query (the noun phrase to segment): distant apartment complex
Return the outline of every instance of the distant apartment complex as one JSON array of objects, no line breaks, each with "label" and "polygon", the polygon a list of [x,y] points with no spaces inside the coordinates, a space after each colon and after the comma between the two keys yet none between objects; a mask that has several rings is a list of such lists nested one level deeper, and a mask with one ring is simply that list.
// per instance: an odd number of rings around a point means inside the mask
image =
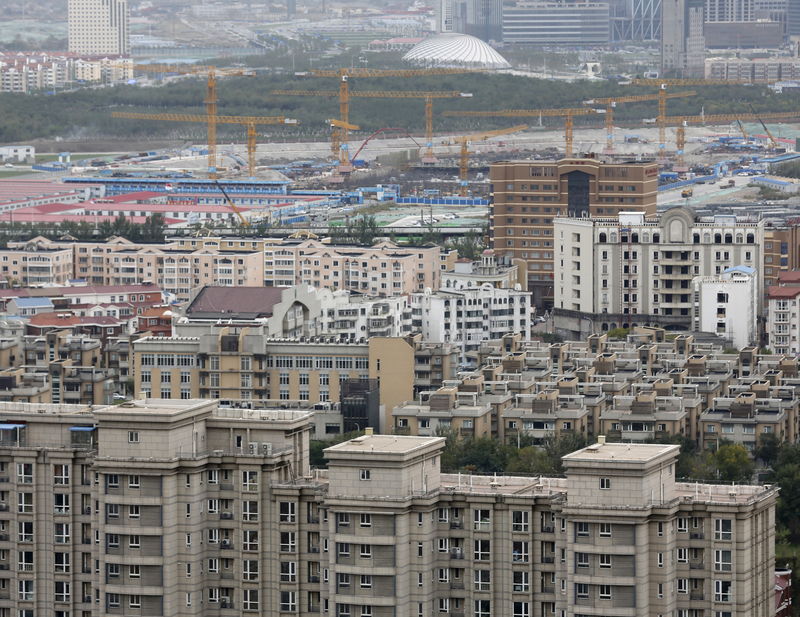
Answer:
[{"label": "distant apartment complex", "polygon": [[667,615],[697,613],[738,617],[771,617],[774,613],[774,515],[776,487],[696,485],[675,481],[676,445],[597,444],[564,457],[566,478],[456,476],[441,473],[442,438],[366,435],[327,449],[329,470],[311,474],[308,457],[311,422],[308,413],[219,409],[215,402],[149,400],[102,408],[1,404],[0,446],[8,487],[0,492],[5,530],[3,602],[9,612],[75,612],[164,616],[202,609],[222,616],[244,614],[328,614],[344,617],[451,614],[528,616],[568,614]]},{"label": "distant apartment complex", "polygon": [[662,0],[661,49],[661,71],[664,76],[672,75],[685,78],[704,77],[705,40],[704,26],[705,22],[705,0]]},{"label": "distant apartment complex", "polygon": [[129,9],[127,0],[68,0],[69,52],[87,55],[125,55],[130,53],[130,40]]},{"label": "distant apartment complex", "polygon": [[710,58],[705,61],[705,77],[709,79],[722,79],[736,81],[773,82],[783,80],[789,81],[800,79],[800,61],[793,58]]},{"label": "distant apartment complex", "polygon": [[520,0],[504,7],[502,17],[503,42],[511,44],[580,46],[608,44],[610,38],[609,3],[600,1],[596,2],[560,2],[536,0]]},{"label": "distant apartment complex", "polygon": [[9,92],[24,93],[45,90],[55,90],[80,82],[114,82],[133,78],[133,61],[129,58],[124,58],[113,55],[102,56],[70,54],[55,54],[23,52],[0,52],[0,92]]},{"label": "distant apartment complex", "polygon": [[691,312],[695,300],[691,282],[697,276],[719,275],[733,266],[745,266],[753,270],[758,292],[757,315],[763,306],[762,286],[764,222],[760,220],[742,220],[727,215],[702,220],[687,209],[676,207],[668,210],[656,218],[647,219],[643,213],[624,213],[612,218],[559,218],[555,220],[556,256],[561,267],[555,285],[555,312],[560,315],[560,327],[580,336],[634,324],[663,325],[673,328],[692,329]]},{"label": "distant apartment complex", "polygon": [[311,240],[239,240],[215,238],[182,239],[162,244],[136,244],[121,238],[112,238],[105,242],[53,241],[39,237],[26,242],[9,243],[9,248],[0,252],[2,276],[25,285],[44,284],[63,285],[69,279],[84,279],[93,284],[118,285],[153,283],[183,302],[190,299],[192,290],[205,285],[238,286],[291,286],[302,284],[323,288],[348,290],[378,296],[401,295],[441,287],[441,272],[453,269],[457,252],[436,246],[402,247],[386,242],[370,247],[338,246]]},{"label": "distant apartment complex", "polygon": [[605,163],[591,158],[569,158],[554,162],[532,161],[501,162],[492,164],[490,171],[493,199],[490,214],[490,239],[497,255],[519,260],[527,264],[528,276],[528,288],[533,294],[533,301],[536,306],[552,305],[554,272],[558,270],[554,257],[553,219],[562,216],[584,217],[589,216],[607,216],[630,210],[642,211],[648,216],[655,215],[658,169],[654,162]]}]

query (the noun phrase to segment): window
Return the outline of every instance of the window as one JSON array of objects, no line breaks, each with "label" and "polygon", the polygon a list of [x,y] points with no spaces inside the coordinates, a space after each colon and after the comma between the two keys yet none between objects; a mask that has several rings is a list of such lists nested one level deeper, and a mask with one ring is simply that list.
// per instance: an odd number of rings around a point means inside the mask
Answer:
[{"label": "window", "polygon": [[610,523],[599,523],[599,537],[611,537],[612,533],[612,528]]},{"label": "window", "polygon": [[448,613],[450,605],[450,598],[439,598],[438,603],[438,612],[443,613]]},{"label": "window", "polygon": [[279,507],[279,521],[282,523],[294,523],[296,518],[296,506],[295,502],[280,502]]},{"label": "window", "polygon": [[730,550],[714,550],[714,567],[715,571],[730,572],[732,569],[731,556],[732,554]]},{"label": "window", "polygon": [[527,563],[529,560],[529,545],[527,541],[514,541],[512,547],[512,561],[515,563]]},{"label": "window", "polygon": [[295,552],[296,548],[296,537],[295,532],[281,532],[280,537],[280,552]]},{"label": "window", "polygon": [[24,601],[32,601],[34,598],[34,580],[18,580],[18,596],[19,600]]},{"label": "window", "polygon": [[599,554],[599,568],[612,568],[612,556],[609,554]]},{"label": "window", "polygon": [[242,563],[242,580],[247,581],[253,581],[258,580],[259,572],[259,564],[258,560],[252,559],[245,559]]},{"label": "window", "polygon": [[29,463],[17,463],[17,482],[20,484],[33,484],[33,464]]},{"label": "window", "polygon": [[131,489],[136,489],[140,488],[140,475],[128,475],[128,487]]},{"label": "window", "polygon": [[242,520],[247,522],[251,522],[258,521],[259,514],[258,511],[258,501],[242,501]]},{"label": "window", "polygon": [[70,525],[67,523],[55,523],[55,543],[60,544],[68,544],[70,541]]},{"label": "window", "polygon": [[136,444],[140,443],[140,436],[138,431],[128,431],[128,443],[132,444]]},{"label": "window", "polygon": [[732,538],[732,523],[731,519],[715,519],[715,540],[724,541],[730,541]]},{"label": "window", "polygon": [[342,557],[350,557],[350,543],[336,543],[337,556]]},{"label": "window", "polygon": [[684,533],[688,532],[688,517],[678,517],[677,520],[677,533]]},{"label": "window", "polygon": [[664,556],[663,552],[658,552],[657,555],[657,565],[660,569],[664,567]]},{"label": "window", "polygon": [[247,491],[258,491],[258,471],[242,471],[242,490]]},{"label": "window", "polygon": [[56,573],[70,573],[70,553],[64,552],[54,552],[54,567]]},{"label": "window", "polygon": [[371,527],[372,523],[372,521],[371,514],[367,513],[361,513],[360,516],[360,526],[363,527]]},{"label": "window", "polygon": [[141,597],[138,595],[130,595],[129,597],[129,601],[128,603],[130,608],[140,608],[141,606]]},{"label": "window", "polygon": [[63,494],[56,493],[54,496],[54,514],[68,514],[70,510],[70,498],[69,494]]},{"label": "window", "polygon": [[60,465],[54,465],[54,469],[53,482],[56,485],[69,485],[70,479],[70,465],[58,464]]},{"label": "window", "polygon": [[[280,596],[280,612],[296,612],[297,608],[296,596],[296,592],[292,591],[281,591]],[[255,607],[251,606],[247,607],[243,605],[246,610],[254,610],[258,608],[257,595],[256,596],[256,602]]]},{"label": "window", "polygon": [[128,572],[129,578],[135,579],[141,577],[140,565],[136,564],[128,565]]},{"label": "window", "polygon": [[730,581],[714,580],[715,599],[714,597],[715,602],[731,602],[731,592],[732,582]]},{"label": "window", "polygon": [[474,531],[488,531],[490,528],[490,511],[487,509],[476,509],[473,511]]},{"label": "window", "polygon": [[600,478],[600,489],[606,490],[611,488],[611,479],[609,478]]},{"label": "window", "polygon": [[599,590],[598,594],[600,599],[612,599],[612,592],[611,585],[599,585]]},{"label": "window", "polygon": [[217,558],[212,558],[208,559],[208,572],[211,573],[218,573],[219,571],[219,559]]},{"label": "window", "polygon": [[528,602],[513,602],[513,608],[512,617],[530,617],[530,610]]},{"label": "window", "polygon": [[576,564],[576,568],[590,568],[590,563],[589,556],[587,553],[579,552],[575,554]]},{"label": "window", "polygon": [[529,529],[529,511],[512,511],[512,532],[527,532]]},{"label": "window", "polygon": [[513,592],[529,592],[529,571],[513,571]]},{"label": "window", "polygon": [[490,558],[490,540],[474,540],[474,561],[488,561]]},{"label": "window", "polygon": [[488,600],[474,600],[474,617],[491,617],[491,602]]},{"label": "window", "polygon": [[129,505],[128,508],[128,514],[129,518],[134,519],[136,519],[140,518],[140,506],[138,505]]},{"label": "window", "polygon": [[360,588],[365,588],[363,589],[372,588],[372,576],[370,575],[361,575],[360,578]]},{"label": "window", "polygon": [[[257,551],[259,547],[258,531],[254,530],[245,530],[242,532],[243,550],[246,551]],[[287,538],[287,546],[288,544],[289,538]],[[282,536],[283,541],[283,533]]]},{"label": "window", "polygon": [[581,599],[588,599],[589,595],[589,588],[588,584],[582,583],[576,583],[575,590],[576,598]]},{"label": "window", "polygon": [[676,551],[677,563],[688,563],[688,548],[678,548]]},{"label": "window", "polygon": [[70,602],[70,583],[66,581],[55,581],[54,585],[55,597],[55,602]]},{"label": "window", "polygon": [[119,476],[116,474],[106,474],[106,487],[109,489],[119,489]]},{"label": "window", "polygon": [[120,542],[118,534],[106,534],[106,546],[109,548],[118,548]]},{"label": "window", "polygon": [[296,581],[296,574],[297,566],[296,562],[291,561],[289,562],[280,562],[280,581],[283,582],[292,583]]},{"label": "window", "polygon": [[34,570],[33,555],[33,551],[20,551],[18,554],[18,568],[17,568],[19,572],[31,572]]},{"label": "window", "polygon": [[[134,534],[129,536],[128,544],[129,548],[140,548],[141,544],[140,536],[138,535]],[[187,547],[191,545],[190,541],[187,543]]]},{"label": "window", "polygon": [[368,481],[371,479],[370,476],[370,470],[368,469],[360,469],[359,472],[359,479],[362,481]]},{"label": "window", "polygon": [[18,493],[18,513],[33,513],[33,493]]},{"label": "window", "polygon": [[579,537],[588,537],[590,532],[589,531],[589,523],[585,522],[576,522],[576,535]]},{"label": "window", "polygon": [[110,563],[107,566],[107,574],[109,578],[119,578],[121,570],[120,564]]},{"label": "window", "polygon": [[[248,611],[255,611],[259,609],[259,590],[255,589],[246,589],[242,591],[242,609]],[[296,611],[296,592],[281,592],[281,607],[284,607],[284,601],[285,599],[287,608],[284,610],[292,612]],[[227,600],[223,596],[223,601]]]},{"label": "window", "polygon": [[682,594],[687,594],[689,590],[688,579],[684,578],[678,578],[677,581],[677,593]]},{"label": "window", "polygon": [[106,600],[108,608],[118,608],[120,605],[120,599],[119,594],[114,594],[110,593],[106,595]]},{"label": "window", "polygon": [[474,587],[475,591],[490,591],[491,585],[491,570],[474,570]]}]

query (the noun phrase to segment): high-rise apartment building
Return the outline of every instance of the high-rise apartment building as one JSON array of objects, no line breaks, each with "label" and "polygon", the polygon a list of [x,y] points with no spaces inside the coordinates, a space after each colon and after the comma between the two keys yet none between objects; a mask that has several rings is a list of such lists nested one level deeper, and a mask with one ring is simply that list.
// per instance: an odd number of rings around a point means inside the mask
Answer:
[{"label": "high-rise apartment building", "polygon": [[625,210],[643,211],[647,216],[654,215],[656,210],[658,167],[655,162],[608,163],[592,158],[567,158],[553,162],[531,161],[497,162],[491,165],[490,173],[493,202],[491,207],[489,233],[494,250],[498,256],[526,261],[528,272],[528,288],[532,293],[533,304],[539,307],[552,304],[554,263],[553,218],[566,215],[578,217],[614,215]]},{"label": "high-rise apartment building", "polygon": [[68,0],[69,52],[90,55],[124,55],[130,53],[129,30],[129,10],[127,0]]},{"label": "high-rise apartment building", "polygon": [[701,218],[686,208],[676,207],[649,221],[643,213],[632,212],[604,218],[560,218],[555,221],[556,259],[560,265],[555,283],[555,313],[565,330],[584,334],[637,325],[657,325],[673,329],[692,329],[692,307],[699,301],[692,286],[693,278],[718,275],[736,266],[744,266],[754,277],[756,296],[755,314],[759,314],[763,305],[763,255],[764,221],[725,216]]},{"label": "high-rise apartment building", "polygon": [[312,475],[309,466],[310,415],[303,412],[218,409],[214,402],[147,400],[106,408],[0,404],[0,472],[5,484],[0,492],[0,610],[6,615],[184,615],[329,615],[339,617],[409,617],[436,615],[535,617],[554,615],[683,615],[763,617],[774,616],[774,487],[687,484],[675,480],[678,445],[597,444],[564,457],[566,478],[460,476],[441,473],[443,438],[366,435],[327,449],[329,469]]},{"label": "high-rise apartment building", "polygon": [[705,42],[704,33],[705,0],[662,0],[661,72],[665,75],[675,75],[681,77],[704,77]]}]

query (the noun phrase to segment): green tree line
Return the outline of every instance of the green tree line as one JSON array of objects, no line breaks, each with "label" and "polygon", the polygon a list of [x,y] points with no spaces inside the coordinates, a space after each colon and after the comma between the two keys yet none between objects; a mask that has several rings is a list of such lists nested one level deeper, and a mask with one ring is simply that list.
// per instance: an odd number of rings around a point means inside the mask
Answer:
[{"label": "green tree line", "polygon": [[[70,137],[145,138],[159,137],[202,141],[206,128],[201,124],[116,119],[109,116],[112,111],[203,114],[204,79],[188,77],[159,86],[118,85],[100,89],[83,89],[51,95],[0,93],[0,142],[16,142],[40,138]],[[491,110],[575,107],[592,98],[655,91],[651,89],[622,86],[610,81],[584,81],[572,82],[548,81],[504,74],[465,74],[407,78],[375,78],[351,80],[351,90],[450,90],[473,93],[473,98],[439,99],[434,103],[435,131],[471,132],[523,123],[538,125],[539,118],[462,118],[441,116],[445,110]],[[228,77],[219,81],[219,113],[227,115],[284,115],[301,121],[297,127],[276,125],[258,127],[262,139],[301,138],[319,138],[329,132],[326,120],[338,114],[337,97],[293,97],[272,95],[274,89],[337,90],[336,79],[303,77],[287,72],[283,74],[258,73],[254,76]],[[696,114],[703,108],[706,114],[748,112],[751,104],[757,111],[789,111],[797,108],[793,95],[774,93],[761,86],[695,87],[699,96],[669,101],[669,115]],[[419,133],[424,130],[424,102],[405,99],[354,99],[351,103],[351,122],[359,123],[363,136],[383,126],[395,126]],[[639,128],[643,118],[652,118],[658,113],[654,102],[619,105],[615,112],[616,122]],[[244,127],[222,125],[218,127],[220,140],[244,141]],[[576,117],[576,124],[601,126],[602,116]],[[561,126],[564,120],[557,118],[542,118],[544,126]]]}]

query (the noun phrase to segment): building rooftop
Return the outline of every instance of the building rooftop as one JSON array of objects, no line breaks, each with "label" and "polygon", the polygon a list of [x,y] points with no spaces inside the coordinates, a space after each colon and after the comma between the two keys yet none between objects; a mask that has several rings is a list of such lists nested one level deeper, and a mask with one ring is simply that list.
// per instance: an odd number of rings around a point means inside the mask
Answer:
[{"label": "building rooftop", "polygon": [[382,435],[364,435],[330,447],[324,451],[329,453],[362,455],[363,453],[380,454],[406,455],[426,449],[435,444],[444,444],[445,439],[440,437],[429,437]]},{"label": "building rooftop", "polygon": [[200,318],[247,318],[268,317],[272,315],[274,305],[280,302],[285,288],[281,287],[243,287],[205,286],[186,309],[186,316]]},{"label": "building rooftop", "polygon": [[586,462],[609,462],[614,461],[647,463],[671,452],[677,453],[679,446],[675,445],[619,443],[597,443],[562,457],[563,461]]}]

